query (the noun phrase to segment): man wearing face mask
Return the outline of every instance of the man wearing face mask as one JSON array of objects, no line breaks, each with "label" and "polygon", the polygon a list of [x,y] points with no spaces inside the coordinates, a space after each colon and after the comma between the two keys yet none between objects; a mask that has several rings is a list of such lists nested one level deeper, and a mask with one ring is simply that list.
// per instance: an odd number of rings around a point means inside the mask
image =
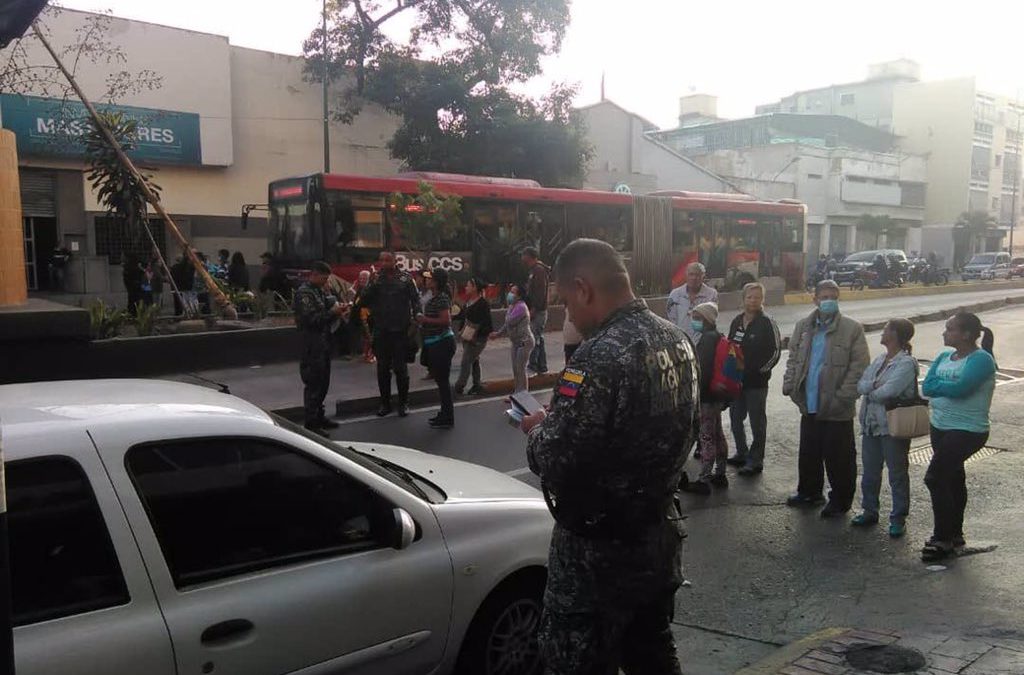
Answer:
[{"label": "man wearing face mask", "polygon": [[841,315],[838,307],[839,287],[833,280],[824,280],[817,285],[814,298],[817,308],[811,315],[797,323],[789,344],[789,353],[783,384],[783,394],[789,396],[801,411],[799,451],[799,483],[797,492],[787,500],[787,505],[794,507],[816,506],[823,503],[824,471],[828,475],[830,490],[828,501],[821,514],[824,519],[840,516],[851,508],[855,490],[857,470],[853,420],[858,396],[857,385],[870,360],[863,327],[856,321]]},{"label": "man wearing face mask", "polygon": [[628,674],[675,675],[681,673],[670,626],[680,575],[682,533],[674,497],[685,458],[680,450],[692,441],[694,408],[699,399],[699,380],[692,343],[679,328],[653,314],[633,293],[623,260],[609,244],[591,239],[577,239],[558,256],[554,274],[559,293],[574,324],[586,338],[561,376],[548,412],[542,410],[523,419],[521,428],[528,436],[528,463],[540,481],[556,524],[552,536],[540,639],[547,675],[582,675],[623,671]]}]

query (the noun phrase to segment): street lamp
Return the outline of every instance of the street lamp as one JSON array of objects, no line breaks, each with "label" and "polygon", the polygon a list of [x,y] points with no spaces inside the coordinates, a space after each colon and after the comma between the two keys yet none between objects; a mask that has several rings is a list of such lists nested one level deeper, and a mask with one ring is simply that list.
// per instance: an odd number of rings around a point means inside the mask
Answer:
[{"label": "street lamp", "polygon": [[328,57],[327,12],[327,0],[323,0],[322,7],[322,57],[323,61],[322,84],[323,126],[324,160],[324,173],[330,173],[330,151],[329,128],[328,83],[329,62]]}]

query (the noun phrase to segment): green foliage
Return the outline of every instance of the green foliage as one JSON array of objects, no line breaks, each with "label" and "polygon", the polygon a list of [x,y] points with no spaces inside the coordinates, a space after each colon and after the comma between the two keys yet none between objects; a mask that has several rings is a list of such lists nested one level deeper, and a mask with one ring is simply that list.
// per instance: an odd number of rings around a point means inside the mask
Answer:
[{"label": "green foliage", "polygon": [[[376,103],[403,120],[389,146],[392,155],[416,170],[481,174],[535,179],[548,186],[579,186],[592,153],[581,118],[570,109],[574,88],[560,84],[538,101],[515,93],[515,85],[541,74],[541,58],[558,53],[569,22],[569,0],[401,0],[396,4],[364,0],[339,0],[329,7],[326,79],[341,83],[338,119],[351,123],[366,102]],[[322,30],[316,29],[304,44],[306,78],[321,82],[326,72]],[[414,26],[404,41],[396,40],[389,24],[402,16]]]},{"label": "green foliage", "polygon": [[[86,177],[95,193],[98,202],[106,208],[108,214],[117,217],[126,227],[127,237],[126,248],[131,251],[142,236],[142,227],[147,209],[147,202],[142,184],[143,180],[157,196],[161,188],[152,181],[152,174],[140,169],[141,181],[121,163],[115,151],[94,121],[90,120],[83,138],[89,166]],[[100,112],[98,116],[126,153],[133,149],[137,141],[138,122],[119,112]]]},{"label": "green foliage", "polygon": [[998,226],[998,221],[986,211],[982,210],[977,210],[962,213],[958,218],[956,225],[959,227],[964,227],[970,230],[979,231],[983,231]]},{"label": "green foliage", "polygon": [[442,239],[451,239],[465,226],[461,219],[462,208],[459,196],[439,194],[431,184],[421,181],[418,185],[418,193],[413,196],[397,193],[390,194],[388,202],[394,222],[398,229],[397,234],[402,247],[412,250],[434,250],[438,248]]},{"label": "green foliage", "polygon": [[134,321],[138,336],[143,337],[153,335],[155,331],[156,320],[159,314],[159,307],[154,304],[146,305],[141,301],[136,303]]},{"label": "green foliage", "polygon": [[120,330],[127,318],[126,313],[112,306],[108,306],[100,299],[88,306],[92,339],[107,339],[115,337],[120,334]]}]

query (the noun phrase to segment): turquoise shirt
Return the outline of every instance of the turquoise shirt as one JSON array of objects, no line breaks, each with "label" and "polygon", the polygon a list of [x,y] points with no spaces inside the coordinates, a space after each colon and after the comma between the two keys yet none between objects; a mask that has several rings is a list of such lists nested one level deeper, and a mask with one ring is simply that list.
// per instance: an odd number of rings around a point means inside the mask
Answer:
[{"label": "turquoise shirt", "polygon": [[963,359],[955,360],[949,358],[955,353],[952,349],[941,353],[932,364],[922,385],[922,394],[930,398],[931,425],[940,430],[959,430],[977,433],[988,433],[990,428],[990,410],[995,384],[996,363],[988,352],[978,349]]},{"label": "turquoise shirt", "polygon": [[818,321],[816,331],[812,340],[809,365],[805,388],[806,398],[806,405],[808,414],[817,414],[819,406],[819,395],[821,371],[824,363],[827,342],[826,335],[830,323]]}]

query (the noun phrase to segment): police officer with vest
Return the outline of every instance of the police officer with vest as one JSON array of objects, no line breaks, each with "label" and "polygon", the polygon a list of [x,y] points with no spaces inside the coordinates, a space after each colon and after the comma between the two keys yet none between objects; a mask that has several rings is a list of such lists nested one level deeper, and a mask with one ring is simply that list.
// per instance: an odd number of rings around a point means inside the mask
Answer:
[{"label": "police officer with vest", "polygon": [[330,383],[331,327],[343,314],[346,306],[325,291],[331,272],[330,266],[324,262],[315,262],[308,279],[295,293],[294,302],[295,322],[302,336],[302,351],[300,363],[300,374],[304,387],[304,424],[306,428],[314,431],[335,428],[339,425],[325,417],[324,403]]},{"label": "police officer with vest", "polygon": [[619,254],[606,242],[580,238],[566,247],[556,262],[554,277],[570,318],[587,339],[579,348],[558,382],[549,409],[524,418],[520,428],[528,435],[528,463],[540,481],[554,519],[540,640],[547,675],[605,675],[622,670],[629,675],[678,675],[681,671],[670,626],[676,590],[681,583],[681,546],[683,535],[675,492],[694,428],[694,408],[698,404],[699,382],[692,345],[681,329],[655,315],[632,292],[628,273]]}]

